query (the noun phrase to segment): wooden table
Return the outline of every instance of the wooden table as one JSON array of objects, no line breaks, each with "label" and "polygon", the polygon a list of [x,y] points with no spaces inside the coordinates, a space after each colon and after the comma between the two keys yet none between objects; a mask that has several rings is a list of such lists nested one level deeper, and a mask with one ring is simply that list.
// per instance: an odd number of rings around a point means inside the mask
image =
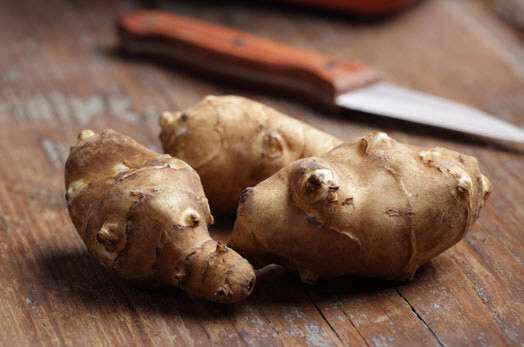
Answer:
[{"label": "wooden table", "polygon": [[[142,1],[42,1],[16,0],[0,4],[0,342],[4,346],[56,344],[79,345],[148,345],[152,344],[223,345],[522,345],[524,341],[524,162],[522,147],[493,144],[452,133],[373,116],[353,114],[339,117],[321,113],[296,101],[240,89],[190,75],[176,68],[145,61],[122,59],[115,51],[114,17],[117,13],[139,7]],[[63,167],[69,148],[82,128],[98,130],[109,127],[130,135],[159,151],[157,112],[188,107],[206,95],[232,93],[252,97],[347,140],[381,128],[400,141],[429,146],[443,146],[477,157],[494,190],[475,227],[462,242],[421,268],[411,283],[405,284],[350,278],[322,282],[315,286],[305,286],[277,265],[259,271],[255,292],[247,301],[229,306],[193,301],[178,289],[140,290],[117,278],[92,261],[70,222],[64,197]],[[470,104],[520,126],[524,125],[524,37],[505,24],[490,10],[489,1],[427,0],[390,20],[366,21],[253,3],[231,2],[153,2],[161,7],[341,57],[356,59],[379,68],[386,80]],[[233,221],[218,221],[215,236],[226,239]]]}]

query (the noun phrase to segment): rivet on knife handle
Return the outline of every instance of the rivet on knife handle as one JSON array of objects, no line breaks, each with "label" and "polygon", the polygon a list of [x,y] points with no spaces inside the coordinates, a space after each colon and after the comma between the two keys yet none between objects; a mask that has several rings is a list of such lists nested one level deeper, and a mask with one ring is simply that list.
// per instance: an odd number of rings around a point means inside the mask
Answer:
[{"label": "rivet on knife handle", "polygon": [[186,17],[160,11],[144,10],[123,15],[119,18],[118,23],[124,49],[131,54],[151,55],[170,59],[216,76],[227,78],[235,81],[269,87],[304,97],[314,101],[334,106],[334,101],[336,96],[372,83],[378,80],[378,73],[367,67],[356,63],[301,49],[246,33]]}]

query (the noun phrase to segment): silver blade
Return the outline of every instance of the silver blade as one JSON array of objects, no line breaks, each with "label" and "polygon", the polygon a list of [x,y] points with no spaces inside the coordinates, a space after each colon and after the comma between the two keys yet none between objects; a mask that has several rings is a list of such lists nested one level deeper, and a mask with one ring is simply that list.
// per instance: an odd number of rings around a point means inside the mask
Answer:
[{"label": "silver blade", "polygon": [[524,143],[524,130],[469,106],[405,88],[396,86],[384,82],[381,82],[338,96],[335,101],[337,105],[351,109],[390,117],[473,134],[493,138]]}]

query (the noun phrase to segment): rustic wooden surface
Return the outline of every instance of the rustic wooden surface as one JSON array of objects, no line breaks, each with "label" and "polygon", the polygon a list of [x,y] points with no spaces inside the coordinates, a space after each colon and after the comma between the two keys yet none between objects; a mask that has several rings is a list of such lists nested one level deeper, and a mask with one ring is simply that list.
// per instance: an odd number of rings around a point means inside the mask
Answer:
[{"label": "rustic wooden surface", "polygon": [[[364,62],[381,70],[386,80],[473,105],[523,127],[524,123],[524,36],[510,28],[491,11],[488,0],[426,0],[393,19],[372,22],[291,9],[238,2],[161,2],[119,1],[16,0],[0,2],[0,345],[86,344],[267,345],[522,345],[524,341],[524,161],[523,147],[492,144],[452,133],[372,116],[350,114],[340,117],[325,115],[293,100],[239,89],[217,81],[211,82],[172,67],[151,62],[123,59],[115,51],[114,17],[119,12],[145,6],[165,8],[329,54]],[[352,138],[381,128],[399,140],[427,146],[443,146],[476,156],[495,190],[473,230],[463,241],[420,269],[411,283],[406,284],[351,278],[321,282],[316,287],[306,286],[277,266],[259,270],[255,293],[245,302],[229,306],[194,301],[178,290],[142,290],[134,288],[92,262],[68,217],[64,198],[63,165],[70,145],[81,128],[103,129],[110,126],[159,151],[157,111],[189,107],[207,94],[237,93],[256,99],[343,138]],[[215,235],[226,240],[232,221],[218,221]]]}]

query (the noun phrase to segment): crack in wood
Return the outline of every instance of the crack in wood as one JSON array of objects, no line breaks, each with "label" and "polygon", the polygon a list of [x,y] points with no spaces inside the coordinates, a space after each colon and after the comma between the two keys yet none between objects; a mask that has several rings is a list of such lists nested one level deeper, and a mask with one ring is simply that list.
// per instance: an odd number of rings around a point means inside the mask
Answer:
[{"label": "crack in wood", "polygon": [[309,292],[309,290],[305,289],[305,291],[308,297],[315,307],[318,312],[336,336],[340,342],[341,343],[344,345],[348,345],[348,344],[344,342],[327,318],[318,306],[316,302],[314,301]]},{"label": "crack in wood", "polygon": [[199,325],[203,332],[204,332],[208,339],[210,344],[213,345],[213,342],[211,336],[207,330],[202,324],[200,321],[201,320],[196,320],[198,325]]},{"label": "crack in wood", "polygon": [[427,323],[414,307],[400,291],[396,286],[395,290],[397,293],[406,303],[411,309],[412,311],[416,316],[422,323],[427,330],[431,333],[436,340],[439,345],[442,346],[447,346],[440,339],[436,333]]},{"label": "crack in wood", "polygon": [[[484,288],[479,286],[470,276],[466,276],[468,281],[474,289],[476,294],[491,313],[495,322],[498,326],[503,334],[511,341],[516,344],[522,344],[516,336],[516,334],[512,332],[505,322],[503,316],[494,306],[490,301],[491,294],[487,293],[488,294],[484,293]],[[491,267],[482,257],[478,257],[479,261],[482,262],[485,267],[496,277],[498,277],[497,273]],[[479,251],[471,241],[467,239],[465,242],[468,247],[478,254],[479,254]],[[456,256],[452,256],[455,263],[460,264]]]},{"label": "crack in wood", "polygon": [[254,304],[258,311],[261,315],[268,323],[270,327],[274,330],[277,335],[276,337],[277,337],[281,345],[284,346],[284,344],[280,336],[280,331],[277,329],[276,328],[271,321],[265,314],[258,303],[254,297],[252,297],[252,300]]},{"label": "crack in wood", "polygon": [[249,345],[242,335],[238,330],[235,324],[234,325],[234,321],[230,316],[229,311],[227,316],[233,328],[237,335],[245,346],[249,346]]},{"label": "crack in wood", "polygon": [[367,347],[371,347],[370,346],[368,342],[364,337],[362,334],[353,322],[351,318],[346,311],[342,309],[342,311],[351,325],[353,327]]}]

